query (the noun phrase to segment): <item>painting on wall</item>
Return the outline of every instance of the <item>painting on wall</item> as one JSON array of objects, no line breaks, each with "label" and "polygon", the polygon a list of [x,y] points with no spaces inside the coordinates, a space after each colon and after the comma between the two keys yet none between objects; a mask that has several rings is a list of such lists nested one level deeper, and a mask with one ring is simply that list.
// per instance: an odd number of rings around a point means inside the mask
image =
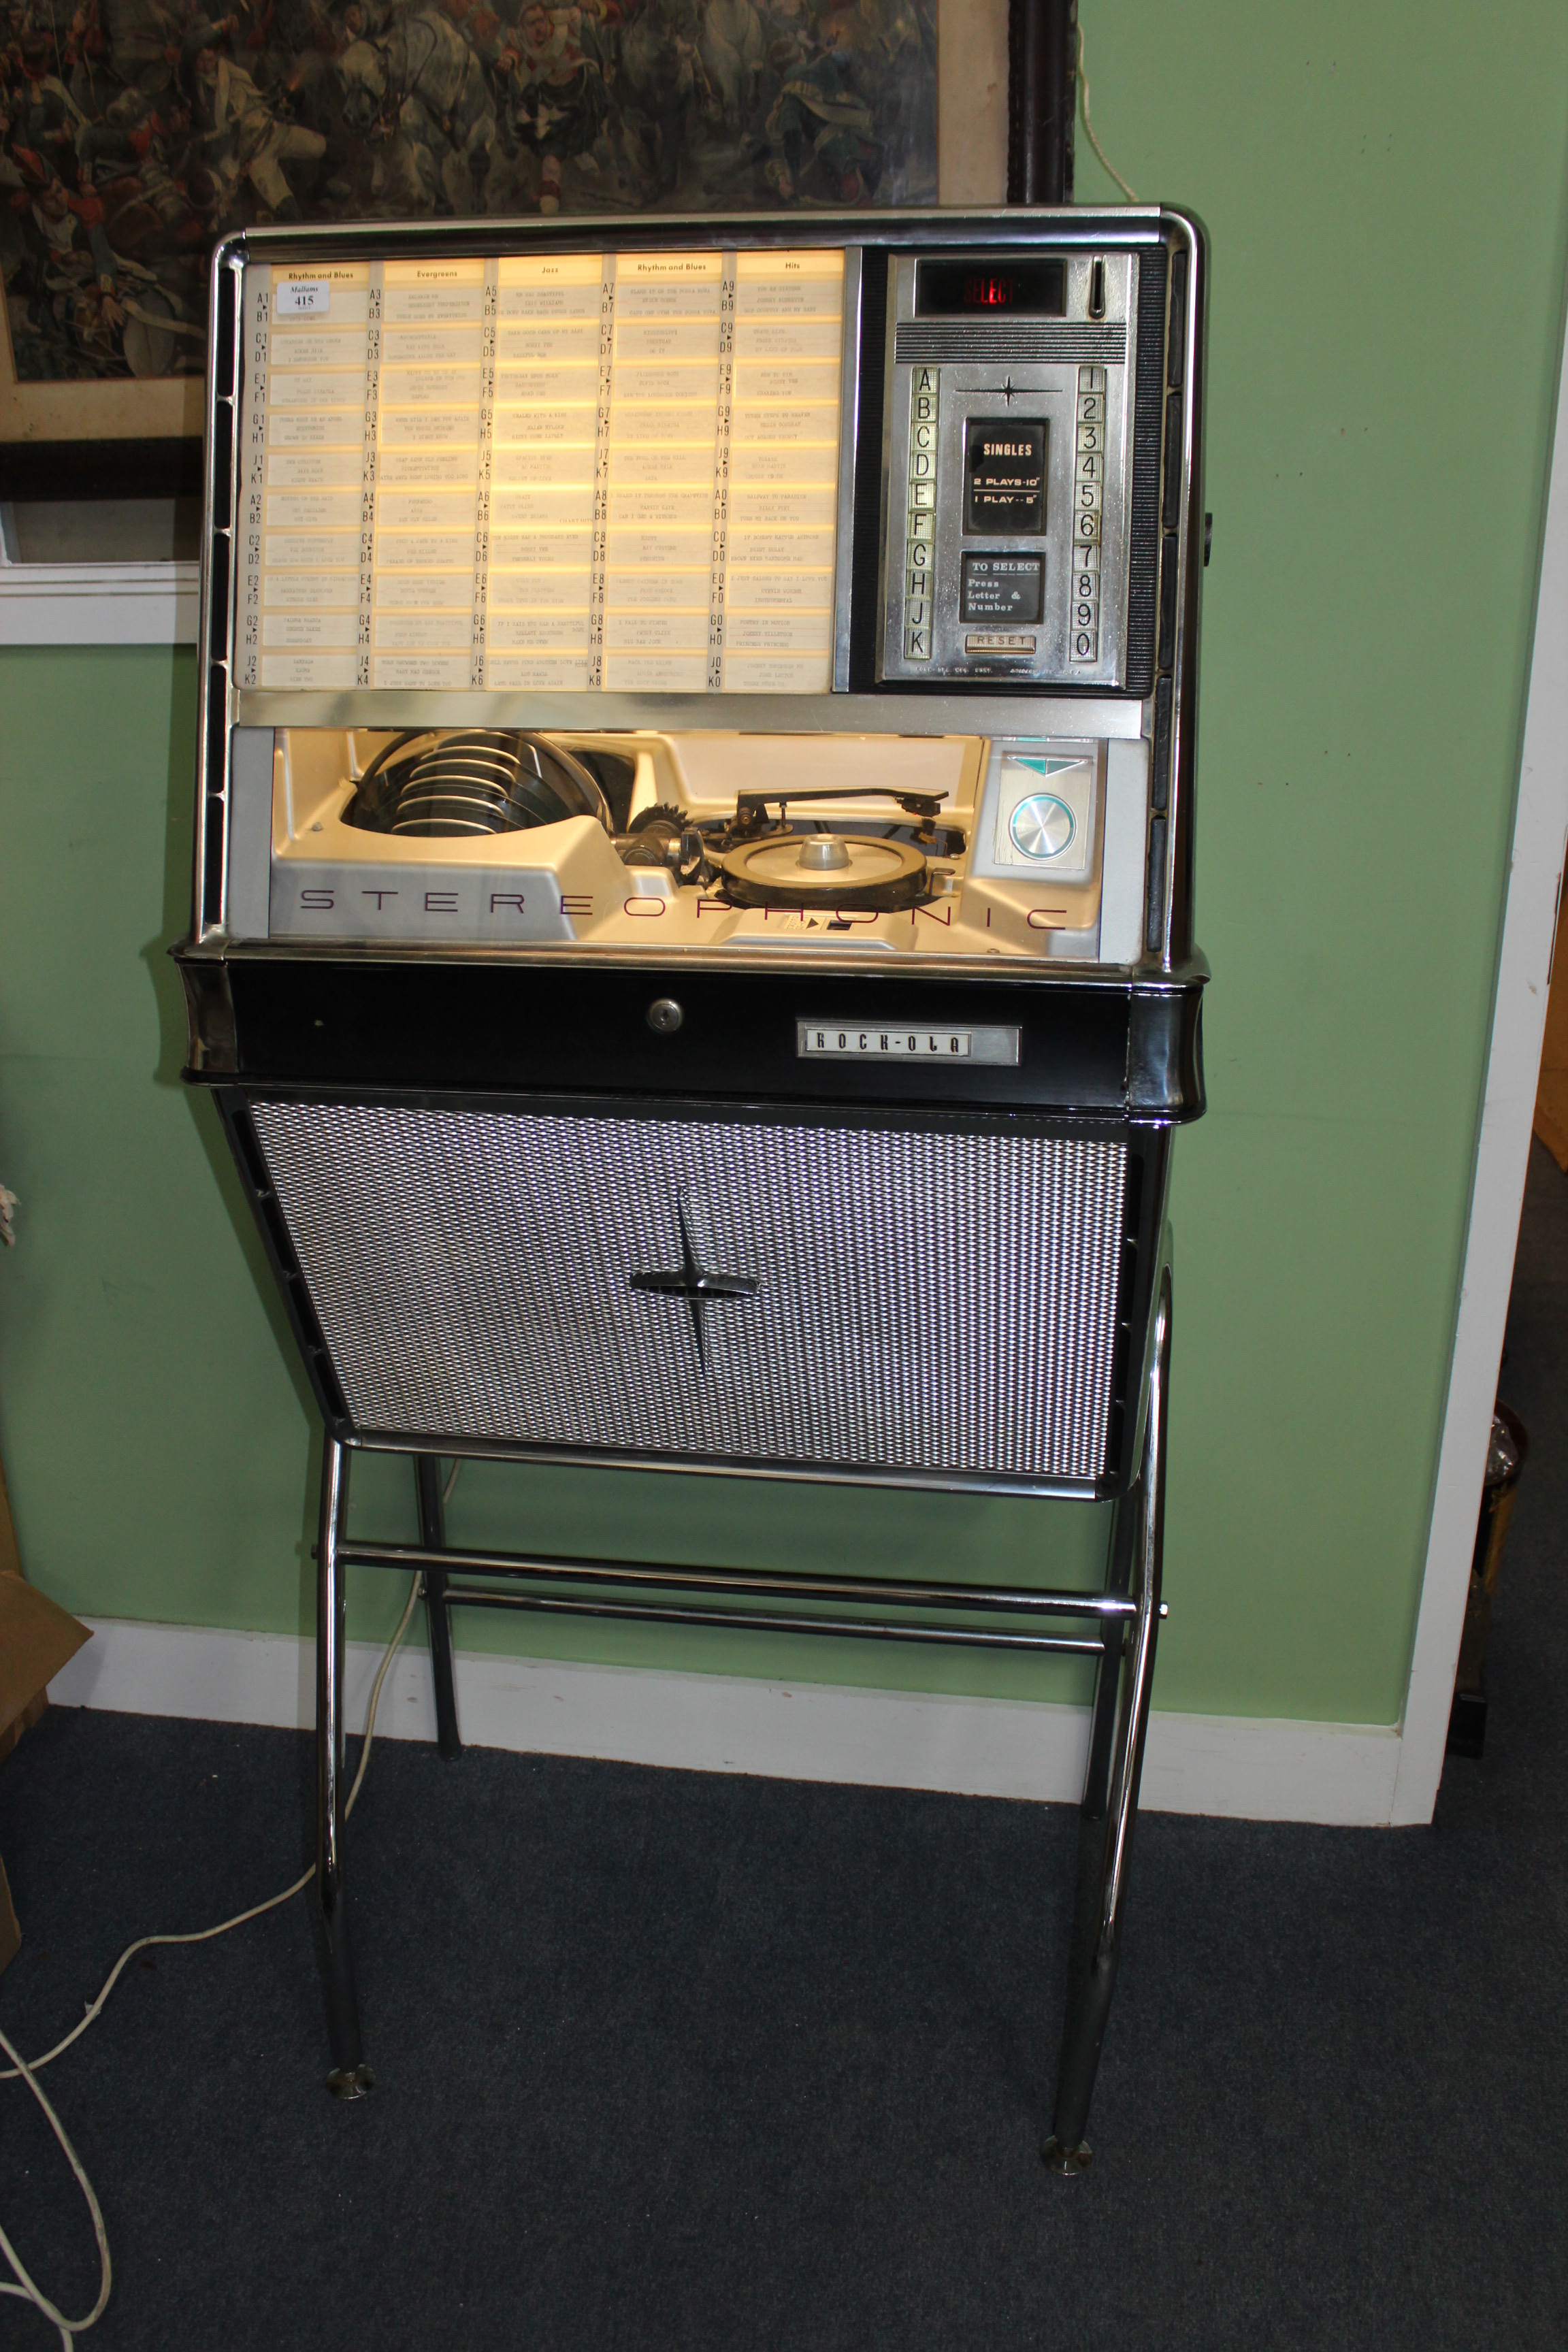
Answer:
[{"label": "painting on wall", "polygon": [[220,16],[217,0],[0,0],[0,257],[6,299],[0,349],[0,440],[199,433],[208,257],[224,233],[272,223],[897,205],[937,201],[937,0],[247,0]]}]

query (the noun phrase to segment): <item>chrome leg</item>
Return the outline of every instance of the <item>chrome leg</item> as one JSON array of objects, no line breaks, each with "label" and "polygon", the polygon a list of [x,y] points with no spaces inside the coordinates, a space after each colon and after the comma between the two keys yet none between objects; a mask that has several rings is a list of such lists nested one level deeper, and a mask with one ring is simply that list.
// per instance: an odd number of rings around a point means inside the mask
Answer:
[{"label": "chrome leg", "polygon": [[[462,1755],[456,1701],[454,1657],[445,1570],[426,1566],[423,1578],[434,1682],[439,1755],[450,1761]],[[423,1454],[415,1456],[421,1549],[440,1550],[445,1547],[444,1503],[438,1457]]]},{"label": "chrome leg", "polygon": [[1065,2176],[1082,2172],[1091,2160],[1084,2135],[1115,1984],[1131,1845],[1144,1750],[1160,1611],[1165,1481],[1166,1419],[1171,1330],[1171,1286],[1168,1270],[1163,1279],[1156,1314],[1143,1450],[1137,1486],[1119,1507],[1112,1539],[1112,1589],[1135,1591],[1138,1610],[1129,1631],[1120,1622],[1108,1634],[1098,1681],[1079,1833],[1077,1888],[1065,2017],[1051,2134],[1041,2150],[1047,2166]]},{"label": "chrome leg", "polygon": [[318,1596],[316,1658],[317,1837],[315,1913],[325,1989],[332,2065],[327,2078],[329,2089],[341,2099],[360,2098],[372,2087],[373,2075],[364,2063],[344,1900],[342,1862],[346,1788],[342,1697],[345,1617],[344,1579],[340,1555],[347,1508],[348,1455],[330,1435],[324,1444],[317,1558]]}]

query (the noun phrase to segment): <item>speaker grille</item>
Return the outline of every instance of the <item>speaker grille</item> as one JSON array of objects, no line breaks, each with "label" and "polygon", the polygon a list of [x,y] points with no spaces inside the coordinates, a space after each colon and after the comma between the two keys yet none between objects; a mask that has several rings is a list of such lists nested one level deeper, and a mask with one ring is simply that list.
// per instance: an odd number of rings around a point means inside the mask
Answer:
[{"label": "speaker grille", "polygon": [[[994,1132],[869,1130],[718,1119],[543,1115],[260,1100],[251,1113],[279,1203],[354,1428],[369,1433],[652,1456],[1037,1479],[1093,1480],[1104,1467],[1127,1157],[1122,1144]],[[755,1290],[697,1304],[672,1287],[633,1287],[638,1275],[692,1280],[692,1269],[754,1281]]]}]

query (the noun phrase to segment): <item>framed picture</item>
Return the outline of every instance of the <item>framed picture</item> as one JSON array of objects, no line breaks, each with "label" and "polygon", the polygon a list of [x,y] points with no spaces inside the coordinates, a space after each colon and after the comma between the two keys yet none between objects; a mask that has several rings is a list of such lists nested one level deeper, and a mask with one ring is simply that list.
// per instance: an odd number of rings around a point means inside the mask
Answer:
[{"label": "framed picture", "polygon": [[[0,258],[6,299],[0,329],[0,497],[121,495],[194,485],[202,427],[207,259],[219,235],[264,223],[934,204],[938,195],[938,0],[18,0],[0,35]],[[975,17],[1000,16],[995,0],[979,0]]]}]

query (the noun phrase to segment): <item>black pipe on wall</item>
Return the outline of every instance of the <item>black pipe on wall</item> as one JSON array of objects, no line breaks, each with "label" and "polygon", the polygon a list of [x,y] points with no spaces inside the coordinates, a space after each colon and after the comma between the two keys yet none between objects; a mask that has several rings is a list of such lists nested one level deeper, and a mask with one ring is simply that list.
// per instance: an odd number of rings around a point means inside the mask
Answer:
[{"label": "black pipe on wall", "polygon": [[1060,205],[1072,201],[1077,38],[1077,0],[1009,0],[1009,94],[1007,201],[1009,205]]}]

